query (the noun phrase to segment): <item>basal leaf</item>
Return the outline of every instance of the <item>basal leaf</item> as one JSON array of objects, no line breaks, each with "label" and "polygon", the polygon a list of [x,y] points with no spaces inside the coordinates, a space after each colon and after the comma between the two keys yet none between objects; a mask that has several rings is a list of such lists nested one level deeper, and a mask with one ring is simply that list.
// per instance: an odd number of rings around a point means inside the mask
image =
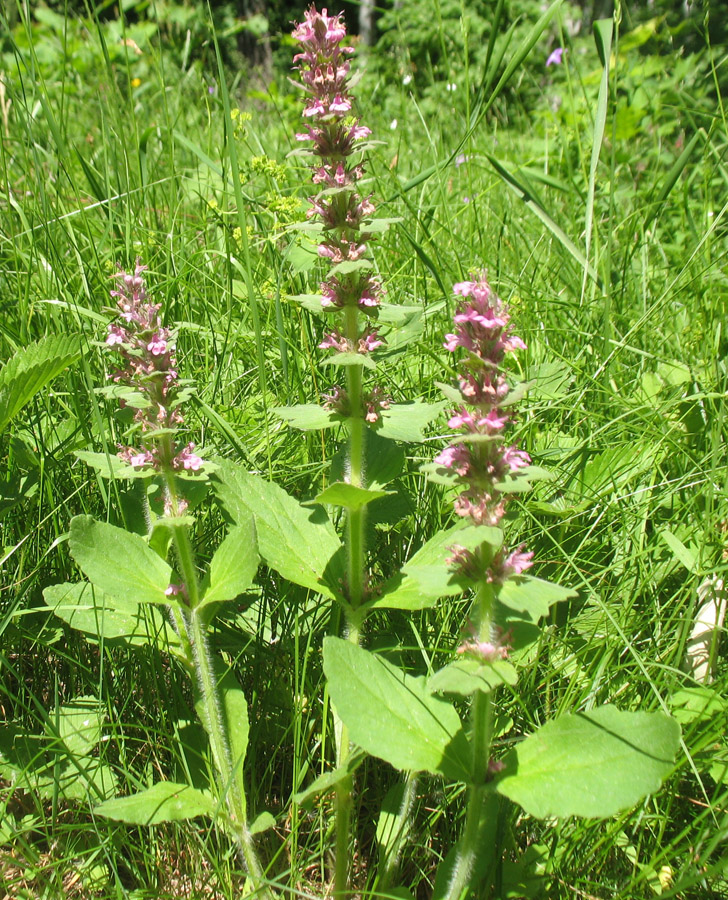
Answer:
[{"label": "basal leaf", "polygon": [[469,748],[458,714],[450,704],[429,694],[423,679],[407,675],[385,660],[348,641],[328,636],[324,641],[324,668],[333,702],[339,715],[349,730],[351,740],[369,753],[383,759],[401,770],[427,771],[442,774],[454,780],[467,780]]},{"label": "basal leaf", "polygon": [[179,821],[201,816],[214,817],[216,805],[210,796],[187,785],[168,782],[159,782],[148,789],[127,797],[108,800],[95,807],[94,811],[97,815],[134,825],[151,825],[173,821]]},{"label": "basal leaf", "polygon": [[590,711],[566,715],[545,724],[516,747],[497,786],[497,790],[536,817],[563,816],[603,817],[613,815],[635,804],[648,794],[658,790],[663,779],[671,772],[680,741],[680,727],[676,721],[660,712],[624,712],[608,705]]},{"label": "basal leaf", "polygon": [[170,604],[171,598],[164,593],[170,582],[171,569],[146,543],[141,537],[106,523],[99,522],[88,516],[77,516],[72,520],[69,543],[72,555],[92,583],[118,601],[140,603]]}]

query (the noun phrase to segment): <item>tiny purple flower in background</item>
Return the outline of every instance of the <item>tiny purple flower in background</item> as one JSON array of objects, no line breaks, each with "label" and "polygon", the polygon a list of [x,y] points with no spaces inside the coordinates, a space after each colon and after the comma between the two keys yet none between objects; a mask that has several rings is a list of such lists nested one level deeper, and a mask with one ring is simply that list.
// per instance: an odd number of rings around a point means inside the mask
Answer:
[{"label": "tiny purple flower in background", "polygon": [[[143,396],[145,403],[135,408],[134,421],[142,432],[142,448],[119,447],[119,457],[133,468],[157,471],[174,470],[200,471],[204,461],[193,453],[194,445],[189,444],[178,452],[174,439],[174,430],[183,423],[174,341],[170,330],[162,325],[159,313],[161,305],[149,303],[143,273],[147,269],[137,260],[133,275],[121,270],[115,274],[116,287],[110,294],[116,299],[120,317],[125,323],[123,327],[116,322],[108,326],[107,346],[119,353],[125,365],[111,376],[114,381],[128,386]],[[121,400],[122,406],[131,404],[131,400]]]},{"label": "tiny purple flower in background", "polygon": [[469,161],[469,157],[463,153],[459,153],[455,160],[455,165],[457,169],[462,165]]},{"label": "tiny purple flower in background", "polygon": [[552,51],[548,57],[545,64],[547,68],[553,65],[558,65],[562,63],[563,59],[563,55],[566,49],[562,47],[558,47]]},{"label": "tiny purple flower in background", "polygon": [[214,95],[216,91],[216,89],[215,85],[211,85],[209,86],[208,87],[208,95]]}]

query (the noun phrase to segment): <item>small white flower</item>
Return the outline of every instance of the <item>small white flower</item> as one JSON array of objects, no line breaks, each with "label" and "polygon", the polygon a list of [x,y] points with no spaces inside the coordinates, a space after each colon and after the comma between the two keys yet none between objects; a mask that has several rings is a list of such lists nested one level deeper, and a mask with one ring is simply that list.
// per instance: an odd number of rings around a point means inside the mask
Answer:
[{"label": "small white flower", "polygon": [[453,92],[457,90],[457,84],[455,83],[448,83],[446,86],[446,90],[449,92]]},{"label": "small white flower", "polygon": [[398,125],[398,121],[395,117],[390,124],[390,129],[394,131],[395,130],[397,129]]},{"label": "small white flower", "polygon": [[403,77],[402,82],[403,85],[409,85],[412,81],[412,74],[408,74]]}]

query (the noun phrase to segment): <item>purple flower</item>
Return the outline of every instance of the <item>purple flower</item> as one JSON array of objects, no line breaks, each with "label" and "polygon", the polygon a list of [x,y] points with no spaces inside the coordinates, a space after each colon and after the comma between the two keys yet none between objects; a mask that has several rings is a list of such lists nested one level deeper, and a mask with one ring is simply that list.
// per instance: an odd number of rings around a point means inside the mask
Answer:
[{"label": "purple flower", "polygon": [[566,49],[562,47],[558,47],[552,51],[548,57],[545,64],[547,68],[553,65],[558,65],[562,63],[563,59],[563,55]]},{"label": "purple flower", "polygon": [[204,465],[204,461],[192,452],[195,448],[194,443],[188,443],[176,457],[173,462],[173,468],[197,471]]},{"label": "purple flower", "polygon": [[[504,408],[510,389],[500,368],[506,353],[525,346],[522,340],[509,333],[510,316],[505,305],[491,288],[484,274],[477,278],[455,284],[453,291],[462,298],[454,316],[455,332],[447,335],[444,346],[450,351],[464,350],[468,354],[462,363],[459,384],[463,405],[454,410],[448,422],[449,428],[460,429],[465,433],[437,456],[435,462],[450,472],[462,489],[454,504],[455,513],[477,525],[498,525],[505,513],[508,498],[504,492],[508,476],[530,465],[530,457],[514,445],[506,446],[503,435],[512,418],[511,407]],[[488,580],[498,581],[520,571],[529,554],[511,554],[505,563],[494,560]],[[488,564],[462,549],[449,560],[455,569],[471,577],[478,571],[488,572]],[[496,568],[501,574],[493,574]]]},{"label": "purple flower", "polygon": [[[174,469],[200,470],[203,460],[191,452],[195,447],[190,443],[179,453],[173,438],[173,431],[184,422],[180,407],[179,384],[175,358],[175,345],[170,331],[162,325],[159,313],[161,305],[149,303],[143,273],[147,269],[137,260],[133,274],[120,270],[115,274],[116,288],[110,292],[116,299],[120,318],[125,324],[123,328],[118,322],[110,323],[106,344],[121,356],[123,366],[110,376],[116,382],[128,385],[143,396],[146,403],[135,411],[134,422],[142,434],[142,449],[120,447],[119,457],[135,468],[149,468],[159,471]],[[179,502],[175,509],[180,513]]]}]

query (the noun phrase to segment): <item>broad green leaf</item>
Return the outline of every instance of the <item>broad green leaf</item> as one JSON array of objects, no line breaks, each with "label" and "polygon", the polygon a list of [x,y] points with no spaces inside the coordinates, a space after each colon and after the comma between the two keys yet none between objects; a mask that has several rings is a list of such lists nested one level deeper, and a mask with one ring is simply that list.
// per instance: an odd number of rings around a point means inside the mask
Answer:
[{"label": "broad green leaf", "polygon": [[330,275],[344,275],[359,271],[368,270],[373,268],[373,262],[368,259],[360,259],[358,260],[346,260],[333,266],[330,271]]},{"label": "broad green leaf", "polygon": [[403,567],[401,572],[386,582],[380,595],[366,604],[366,608],[422,609],[433,605],[441,597],[461,594],[471,583],[457,575],[448,568],[447,560],[452,554],[453,545],[472,550],[487,542],[495,550],[502,544],[502,533],[501,529],[484,526],[467,526],[459,522],[454,528],[439,532],[424,545]]},{"label": "broad green leaf", "polygon": [[330,521],[321,507],[305,508],[279,487],[228,462],[223,462],[214,477],[216,494],[228,516],[235,522],[240,522],[252,515],[254,519],[260,555],[266,564],[290,581],[318,592],[333,600],[334,594],[321,580],[328,567],[341,545]]},{"label": "broad green leaf", "polygon": [[199,607],[213,603],[231,601],[249,589],[257,570],[259,562],[254,521],[250,515],[246,518],[241,518],[240,523],[231,529],[215,553],[210,564],[209,577],[209,586]]},{"label": "broad green leaf", "polygon": [[131,645],[140,646],[156,642],[159,638],[161,645],[172,652],[179,647],[178,637],[167,624],[162,614],[153,607],[127,601],[120,602],[88,583],[84,582],[77,584],[63,583],[45,588],[42,594],[46,603],[56,616],[91,639],[110,641],[122,641]]},{"label": "broad green leaf", "polygon": [[251,835],[259,834],[274,827],[276,822],[275,817],[270,812],[264,811],[258,815],[254,821],[250,824],[249,831]]},{"label": "broad green leaf", "polygon": [[343,780],[351,776],[365,759],[366,755],[361,752],[354,752],[349,755],[345,764],[331,771],[318,776],[308,787],[294,794],[293,801],[301,806],[309,806],[315,797],[328,792]]},{"label": "broad green leaf", "polygon": [[[401,474],[404,468],[405,454],[403,447],[396,442],[379,437],[373,430],[367,430],[364,446],[364,470],[366,474],[368,490],[380,490]],[[344,446],[335,455],[332,461],[330,473],[331,482],[346,481],[348,448]]]},{"label": "broad green leaf", "polygon": [[95,469],[104,478],[126,479],[149,478],[152,473],[148,469],[136,468],[126,463],[114,454],[107,454],[89,451],[77,451],[73,454],[83,462]]},{"label": "broad green leaf", "polygon": [[515,611],[528,613],[529,617],[534,621],[547,614],[551,605],[576,596],[576,591],[553,583],[529,576],[522,575],[507,580],[498,593],[498,601],[507,607]]},{"label": "broad green leaf", "polygon": [[725,719],[728,709],[728,701],[713,689],[704,685],[683,688],[670,696],[668,702],[673,716],[680,724],[687,724],[696,720],[720,721],[721,718]]},{"label": "broad green leaf", "polygon": [[315,499],[316,503],[336,505],[351,510],[358,510],[375,500],[387,495],[388,491],[366,489],[344,482],[335,482],[326,487]]},{"label": "broad green leaf", "polygon": [[0,372],[0,432],[4,429],[14,416],[42,389],[70,364],[80,357],[79,339],[69,336],[48,336],[17,351]]},{"label": "broad green leaf", "polygon": [[322,365],[329,365],[346,367],[347,366],[362,366],[368,369],[372,370],[376,369],[376,362],[371,357],[364,354],[353,352],[341,352],[328,357],[322,360]]},{"label": "broad green leaf", "polygon": [[437,417],[446,404],[445,402],[427,403],[418,400],[411,403],[399,404],[392,404],[388,409],[382,410],[381,420],[375,427],[376,433],[384,438],[406,442],[420,442],[424,440],[424,428]]},{"label": "broad green leaf", "polygon": [[60,707],[57,715],[52,710],[49,715],[48,730],[49,736],[54,737],[55,728],[70,754],[74,756],[88,756],[101,739],[102,717],[100,713],[98,700],[91,696],[81,696]]},{"label": "broad green leaf", "polygon": [[429,694],[423,679],[407,675],[385,660],[348,641],[328,636],[324,641],[324,668],[332,700],[339,716],[347,727],[351,740],[367,752],[385,760],[398,769],[439,773],[454,780],[467,780],[469,769],[469,748],[458,714],[450,704]]},{"label": "broad green leaf", "polygon": [[187,785],[168,782],[159,782],[148,789],[128,797],[110,799],[97,806],[94,811],[97,815],[134,825],[151,825],[173,821],[179,821],[202,816],[214,817],[216,805],[208,795]]},{"label": "broad green leaf", "polygon": [[658,790],[663,779],[671,772],[680,741],[680,727],[676,721],[660,712],[624,712],[608,705],[590,711],[566,715],[544,725],[518,745],[507,762],[505,773],[497,784],[497,790],[538,818],[560,816],[607,817],[633,806],[648,794]]},{"label": "broad green leaf", "polygon": [[272,410],[273,414],[282,419],[292,427],[303,431],[327,429],[332,427],[339,423],[340,419],[333,412],[315,404],[302,404],[297,406],[285,407],[279,407]]},{"label": "broad green leaf", "polygon": [[[89,796],[95,801],[104,799],[116,790],[116,781],[113,772],[97,757],[71,751],[57,739],[53,725],[49,721],[46,734],[40,735],[28,732],[13,724],[0,727],[0,776],[13,784],[15,789],[22,789],[36,793],[45,799],[60,797],[65,800],[88,801]],[[88,746],[82,725],[78,737]],[[74,739],[70,727],[66,733],[73,745]]]},{"label": "broad green leaf", "polygon": [[505,660],[496,660],[492,662],[485,662],[475,659],[464,658],[456,660],[434,674],[428,680],[427,685],[429,690],[434,693],[450,693],[464,696],[468,696],[479,690],[487,693],[503,683],[514,685],[517,681],[517,673],[513,666]]},{"label": "broad green leaf", "polygon": [[99,522],[88,516],[76,516],[71,523],[69,546],[75,560],[92,583],[117,600],[123,602],[170,604],[171,598],[164,593],[170,582],[171,569],[145,542],[141,537],[106,523]]}]

